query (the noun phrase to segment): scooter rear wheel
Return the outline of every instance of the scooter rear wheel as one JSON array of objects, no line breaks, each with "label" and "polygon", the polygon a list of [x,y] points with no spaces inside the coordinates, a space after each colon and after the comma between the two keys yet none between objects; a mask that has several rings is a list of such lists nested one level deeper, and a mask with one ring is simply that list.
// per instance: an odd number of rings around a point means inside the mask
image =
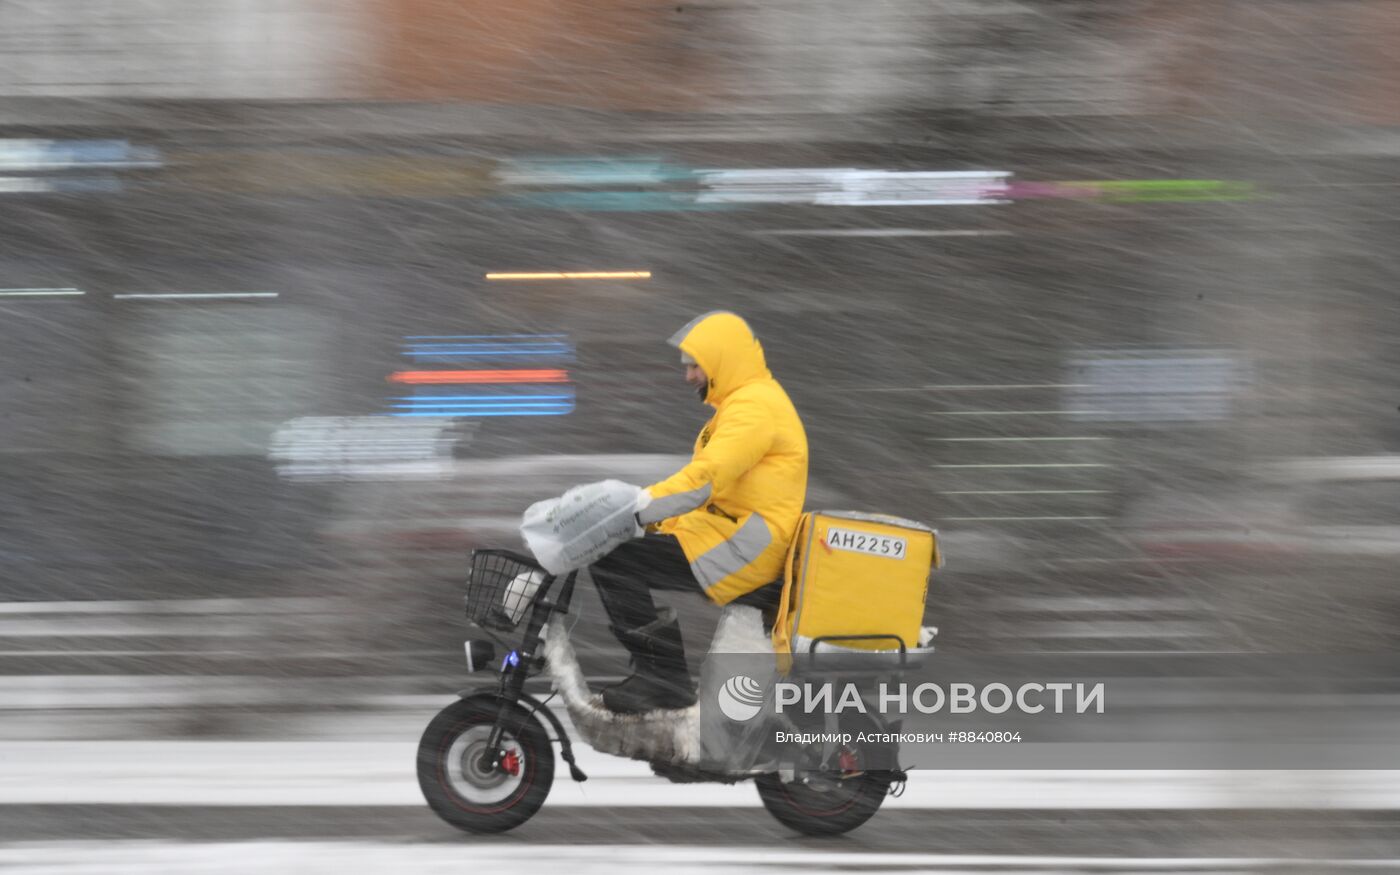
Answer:
[{"label": "scooter rear wheel", "polygon": [[[446,822],[459,829],[476,833],[495,833],[510,830],[529,820],[541,807],[551,788],[554,771],[554,753],[546,730],[531,713],[518,706],[491,699],[469,698],[450,704],[431,721],[420,741],[417,758],[417,771],[420,788],[431,809]],[[499,753],[489,756],[489,736],[502,710],[505,718]]]},{"label": "scooter rear wheel", "polygon": [[867,772],[843,779],[833,775],[821,788],[806,784],[784,782],[775,774],[759,776],[755,781],[762,805],[775,819],[798,832],[814,836],[830,836],[844,834],[864,824],[878,811],[888,793],[892,778],[888,772]]},{"label": "scooter rear wheel", "polygon": [[[897,753],[886,746],[871,747],[843,745],[826,769],[821,767],[833,753],[820,746],[815,745],[796,750],[797,780],[784,782],[777,773],[760,776],[755,781],[763,807],[782,824],[807,835],[827,836],[844,834],[864,824],[878,811],[887,795],[894,776],[890,771],[869,769],[868,764],[894,762]],[[861,720],[852,721],[842,720],[841,730],[852,733],[876,728]]]}]

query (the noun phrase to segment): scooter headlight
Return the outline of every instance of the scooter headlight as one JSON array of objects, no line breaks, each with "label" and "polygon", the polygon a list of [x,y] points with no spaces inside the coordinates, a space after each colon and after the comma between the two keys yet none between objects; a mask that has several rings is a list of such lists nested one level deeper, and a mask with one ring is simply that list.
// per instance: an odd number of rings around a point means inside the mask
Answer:
[{"label": "scooter headlight", "polygon": [[472,672],[497,669],[496,651],[494,643],[490,641],[470,640],[464,642],[464,646],[468,672]]}]

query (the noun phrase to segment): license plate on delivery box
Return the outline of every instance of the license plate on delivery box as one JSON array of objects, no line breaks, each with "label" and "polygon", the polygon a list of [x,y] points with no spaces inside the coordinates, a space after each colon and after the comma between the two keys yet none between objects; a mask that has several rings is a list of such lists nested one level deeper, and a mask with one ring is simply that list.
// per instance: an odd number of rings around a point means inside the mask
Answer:
[{"label": "license plate on delivery box", "polygon": [[841,528],[832,527],[827,529],[825,542],[828,547],[834,549],[893,559],[903,559],[907,552],[907,541],[904,537],[881,535]]}]

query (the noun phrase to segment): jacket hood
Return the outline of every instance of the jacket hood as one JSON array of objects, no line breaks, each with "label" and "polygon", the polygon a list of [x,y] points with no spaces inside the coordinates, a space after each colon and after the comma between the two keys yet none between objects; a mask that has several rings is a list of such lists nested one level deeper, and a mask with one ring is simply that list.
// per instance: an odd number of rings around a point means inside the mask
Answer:
[{"label": "jacket hood", "polygon": [[697,317],[670,338],[668,342],[693,358],[710,380],[705,402],[715,407],[735,390],[752,382],[771,378],[762,347],[745,321],[732,312],[715,311]]}]

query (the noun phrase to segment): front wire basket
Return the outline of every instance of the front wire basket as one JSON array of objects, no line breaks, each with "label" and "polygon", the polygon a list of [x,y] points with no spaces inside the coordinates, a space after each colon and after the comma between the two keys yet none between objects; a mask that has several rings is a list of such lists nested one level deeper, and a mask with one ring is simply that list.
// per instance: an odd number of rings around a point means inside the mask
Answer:
[{"label": "front wire basket", "polygon": [[525,616],[530,606],[536,598],[543,595],[539,588],[548,586],[552,579],[537,563],[519,554],[502,550],[475,550],[472,555],[465,602],[467,618],[485,628],[503,632],[513,630]]}]

